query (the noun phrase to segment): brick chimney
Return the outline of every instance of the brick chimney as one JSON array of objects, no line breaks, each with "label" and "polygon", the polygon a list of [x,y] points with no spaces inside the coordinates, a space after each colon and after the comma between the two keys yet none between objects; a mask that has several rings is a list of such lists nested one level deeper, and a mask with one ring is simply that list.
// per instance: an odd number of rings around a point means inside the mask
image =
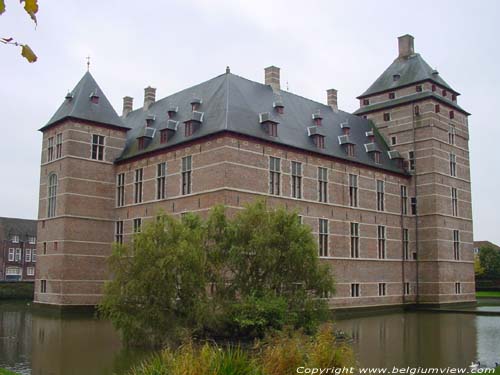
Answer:
[{"label": "brick chimney", "polygon": [[143,110],[146,111],[148,110],[151,105],[155,102],[156,88],[153,88],[149,86],[144,89],[144,103]]},{"label": "brick chimney", "polygon": [[399,58],[405,58],[410,56],[414,54],[414,37],[408,34],[398,37],[399,54]]},{"label": "brick chimney", "polygon": [[337,94],[338,93],[336,89],[328,89],[327,92],[327,103],[334,111],[338,111]]},{"label": "brick chimney", "polygon": [[130,111],[131,112],[133,109],[133,98],[128,96],[124,96],[126,97],[123,97],[123,104],[122,117],[126,117]]},{"label": "brick chimney", "polygon": [[280,68],[274,66],[270,66],[270,67],[265,68],[265,83],[266,85],[270,85],[274,91],[280,90]]}]

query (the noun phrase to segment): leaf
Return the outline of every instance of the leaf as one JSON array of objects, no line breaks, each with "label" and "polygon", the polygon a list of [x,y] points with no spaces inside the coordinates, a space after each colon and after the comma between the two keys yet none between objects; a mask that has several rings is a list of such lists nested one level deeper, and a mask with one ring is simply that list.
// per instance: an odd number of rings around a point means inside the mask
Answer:
[{"label": "leaf", "polygon": [[22,44],[22,50],[21,55],[27,59],[28,61],[28,62],[32,63],[36,61],[37,61],[37,57],[35,54],[28,45],[24,44],[23,46]]},{"label": "leaf", "polygon": [[[24,3],[24,8],[25,10],[30,16],[34,22],[36,25],[37,23],[37,19],[35,14],[38,12],[38,6],[37,1],[39,0],[20,0],[21,3],[25,2]],[[4,1],[2,0],[0,0],[0,1]]]},{"label": "leaf", "polygon": [[5,12],[5,5],[4,0],[0,0],[0,15]]}]

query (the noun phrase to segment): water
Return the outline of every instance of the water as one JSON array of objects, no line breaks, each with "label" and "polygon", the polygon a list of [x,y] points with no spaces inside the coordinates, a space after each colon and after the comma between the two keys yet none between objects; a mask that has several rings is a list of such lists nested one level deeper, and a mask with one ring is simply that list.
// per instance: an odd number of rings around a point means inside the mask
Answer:
[{"label": "water", "polygon": [[[388,314],[340,320],[336,323],[338,328],[354,336],[354,346],[360,366],[403,367],[411,366],[432,367],[465,367],[475,360],[492,365],[500,360],[500,316],[478,316],[471,314],[409,312]],[[120,337],[109,322],[86,317],[59,318],[34,310],[25,303],[0,303],[0,367],[12,369],[22,374],[45,375],[99,375],[124,374],[132,365],[140,362],[148,353],[137,350],[128,350],[122,344]]]}]

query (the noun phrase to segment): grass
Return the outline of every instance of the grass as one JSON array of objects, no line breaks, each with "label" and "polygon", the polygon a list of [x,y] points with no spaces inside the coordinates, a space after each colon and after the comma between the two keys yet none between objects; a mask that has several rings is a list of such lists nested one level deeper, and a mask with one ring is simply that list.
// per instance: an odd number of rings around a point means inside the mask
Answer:
[{"label": "grass", "polygon": [[500,298],[500,291],[477,291],[476,293],[476,297],[480,298],[483,297],[489,297]]},{"label": "grass", "polygon": [[18,375],[17,373],[1,368],[0,369],[0,375]]}]

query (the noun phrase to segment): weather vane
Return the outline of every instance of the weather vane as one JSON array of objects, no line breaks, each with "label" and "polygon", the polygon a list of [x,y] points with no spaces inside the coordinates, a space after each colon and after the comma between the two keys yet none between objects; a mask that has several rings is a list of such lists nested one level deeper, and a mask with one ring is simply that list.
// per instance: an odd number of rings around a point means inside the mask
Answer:
[{"label": "weather vane", "polygon": [[91,70],[90,69],[90,56],[88,56],[86,57],[87,63],[87,71]]}]

